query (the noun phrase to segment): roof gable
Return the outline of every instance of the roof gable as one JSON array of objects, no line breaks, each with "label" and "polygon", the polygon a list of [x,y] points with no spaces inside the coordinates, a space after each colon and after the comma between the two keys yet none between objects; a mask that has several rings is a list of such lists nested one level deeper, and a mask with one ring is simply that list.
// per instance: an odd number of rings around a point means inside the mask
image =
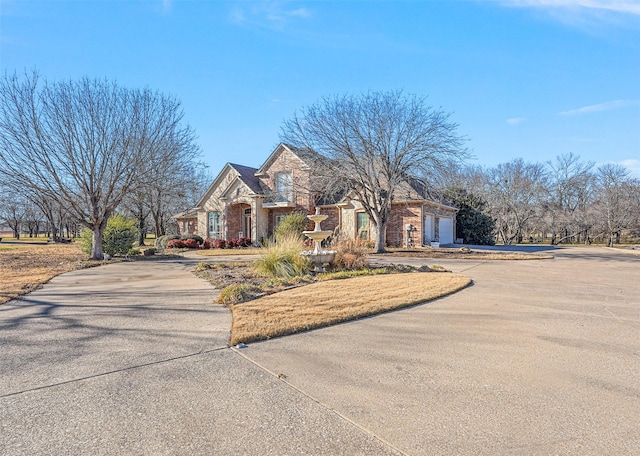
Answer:
[{"label": "roof gable", "polygon": [[[247,187],[251,192],[259,194],[261,193],[259,183],[255,182],[251,179],[251,171],[255,172],[255,168],[253,168],[227,163],[216,177],[202,197],[198,202],[196,207],[202,208],[207,201],[211,198],[217,188],[221,186],[230,173],[235,177],[232,180],[237,180]],[[226,184],[225,189],[229,187],[230,183]]]},{"label": "roof gable", "polygon": [[284,143],[280,143],[267,159],[257,171],[254,175],[258,176],[266,174],[268,170],[279,157],[286,151],[290,152],[296,157],[305,165],[311,167],[312,161],[311,156],[318,156],[314,152],[304,149],[300,149]]}]

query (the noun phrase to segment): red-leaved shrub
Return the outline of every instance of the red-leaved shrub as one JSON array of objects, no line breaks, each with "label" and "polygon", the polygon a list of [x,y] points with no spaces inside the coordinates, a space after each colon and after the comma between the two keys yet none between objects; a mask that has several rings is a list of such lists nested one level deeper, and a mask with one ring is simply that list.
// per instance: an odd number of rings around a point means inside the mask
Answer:
[{"label": "red-leaved shrub", "polygon": [[211,244],[214,249],[223,249],[227,247],[227,244],[225,240],[221,239],[214,239]]},{"label": "red-leaved shrub", "polygon": [[184,248],[185,246],[185,242],[179,239],[173,239],[168,241],[166,246],[168,249],[175,248]]},{"label": "red-leaved shrub", "polygon": [[251,245],[251,239],[247,237],[243,237],[238,239],[238,247],[250,247]]},{"label": "red-leaved shrub", "polygon": [[184,247],[192,249],[195,249],[199,247],[199,244],[196,239],[189,238],[182,241],[184,245]]}]

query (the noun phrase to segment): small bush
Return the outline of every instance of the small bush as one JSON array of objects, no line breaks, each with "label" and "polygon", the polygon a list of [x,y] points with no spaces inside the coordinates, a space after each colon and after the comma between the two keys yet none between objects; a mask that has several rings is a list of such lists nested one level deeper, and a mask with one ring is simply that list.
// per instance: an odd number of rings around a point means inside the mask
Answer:
[{"label": "small bush", "polygon": [[[132,249],[138,233],[136,226],[136,221],[115,213],[108,220],[104,231],[102,235],[103,249],[104,253],[111,256],[120,255],[125,255]],[[92,248],[93,232],[87,228],[81,229],[80,243],[82,251],[89,254]]]},{"label": "small bush", "polygon": [[189,239],[181,240],[185,248],[194,249],[195,249],[199,247],[199,244],[197,240],[192,238],[187,238]]},{"label": "small bush", "polygon": [[162,249],[166,249],[167,247],[167,243],[171,240],[176,239],[180,239],[180,236],[176,235],[165,235],[158,237],[155,242],[155,246],[158,248]]},{"label": "small bush", "polygon": [[292,233],[292,234],[286,237],[282,237],[276,242],[272,242],[268,243],[265,251],[260,258],[255,264],[257,270],[260,274],[273,277],[289,278],[299,276],[303,276],[311,270],[311,263],[309,259],[301,254],[301,246],[300,237]]},{"label": "small bush", "polygon": [[250,247],[252,243],[251,244],[251,239],[246,237],[241,238],[228,240],[227,243],[227,248],[243,248]]},{"label": "small bush", "polygon": [[257,286],[245,284],[233,284],[223,289],[220,294],[217,300],[219,304],[229,305],[244,302],[253,299],[258,295],[262,293],[261,289]]},{"label": "small bush", "polygon": [[89,229],[85,227],[81,227],[80,236],[78,241],[80,245],[81,251],[87,254],[91,254],[93,237],[93,232]]},{"label": "small bush", "polygon": [[211,269],[211,265],[209,263],[203,262],[199,262],[197,266],[196,267],[196,271],[201,271]]},{"label": "small bush", "polygon": [[158,251],[154,248],[148,248],[143,251],[143,255],[146,256],[153,256]]},{"label": "small bush", "polygon": [[138,231],[136,225],[136,220],[127,218],[117,214],[109,218],[103,237],[103,248],[104,252],[110,255],[124,255],[132,248],[138,236]]},{"label": "small bush", "polygon": [[183,241],[179,239],[172,239],[167,242],[166,247],[168,249],[181,248],[185,248],[185,245]]},{"label": "small bush", "polygon": [[303,238],[302,231],[307,229],[309,220],[307,218],[304,214],[296,212],[288,215],[282,219],[275,229],[275,238],[276,242],[280,242],[280,240],[287,240],[293,236],[300,240]]},{"label": "small bush", "polygon": [[225,240],[221,239],[214,239],[211,243],[211,247],[215,249],[223,249],[227,247],[227,244]]},{"label": "small bush", "polygon": [[139,255],[141,254],[141,250],[138,248],[131,248],[127,253],[127,255],[132,256]]},{"label": "small bush", "polygon": [[243,237],[238,240],[239,247],[246,248],[251,246],[252,244],[251,239],[248,237]]},{"label": "small bush", "polygon": [[184,241],[189,240],[194,240],[197,242],[198,246],[200,246],[204,244],[204,240],[201,236],[193,234],[186,234],[188,235],[184,235],[180,236],[180,239]]},{"label": "small bush", "polygon": [[206,242],[205,240],[202,246],[203,249],[211,249],[211,244],[208,239],[207,241],[206,239]]}]

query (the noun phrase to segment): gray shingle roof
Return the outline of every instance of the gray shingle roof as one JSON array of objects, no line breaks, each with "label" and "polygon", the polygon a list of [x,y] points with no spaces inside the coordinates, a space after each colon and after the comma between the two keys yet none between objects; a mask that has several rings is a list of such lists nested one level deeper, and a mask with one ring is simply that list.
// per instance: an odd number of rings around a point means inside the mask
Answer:
[{"label": "gray shingle roof", "polygon": [[241,179],[253,192],[257,194],[261,194],[262,192],[259,179],[255,175],[258,169],[246,166],[230,163],[228,164],[239,173]]}]

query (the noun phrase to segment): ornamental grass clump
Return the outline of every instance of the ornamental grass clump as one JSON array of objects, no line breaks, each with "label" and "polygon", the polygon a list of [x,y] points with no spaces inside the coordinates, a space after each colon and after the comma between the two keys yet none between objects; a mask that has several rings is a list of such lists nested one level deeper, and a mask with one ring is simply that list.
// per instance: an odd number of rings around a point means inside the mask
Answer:
[{"label": "ornamental grass clump", "polygon": [[304,237],[302,232],[308,228],[309,221],[305,215],[301,213],[295,212],[284,217],[278,224],[275,229],[275,238],[276,242],[289,242],[293,237],[300,243]]},{"label": "ornamental grass clump", "polygon": [[337,251],[333,264],[333,270],[357,270],[367,268],[368,264],[367,255],[367,251],[364,245],[356,239],[344,238],[333,244],[331,248]]},{"label": "ornamental grass clump", "polygon": [[218,304],[229,305],[236,304],[252,300],[261,295],[264,294],[260,288],[256,286],[247,284],[235,284],[227,287],[222,290],[217,300]]},{"label": "ornamental grass clump", "polygon": [[307,275],[311,269],[311,263],[309,259],[301,254],[302,248],[300,237],[292,233],[293,234],[280,236],[277,241],[269,241],[266,246],[264,252],[255,264],[256,270],[263,275],[272,277],[289,278]]}]

